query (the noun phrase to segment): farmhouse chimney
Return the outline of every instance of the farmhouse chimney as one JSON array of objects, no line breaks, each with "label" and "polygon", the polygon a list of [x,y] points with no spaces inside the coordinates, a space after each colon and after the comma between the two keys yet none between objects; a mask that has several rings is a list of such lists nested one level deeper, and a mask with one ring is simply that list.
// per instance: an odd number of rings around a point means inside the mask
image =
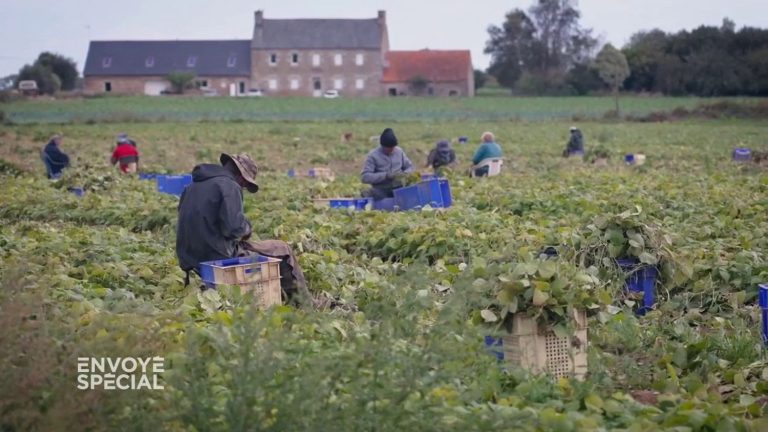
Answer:
[{"label": "farmhouse chimney", "polygon": [[262,10],[256,10],[254,14],[255,20],[255,24],[258,28],[259,27],[263,26],[263,12]]},{"label": "farmhouse chimney", "polygon": [[379,10],[378,13],[378,21],[381,26],[387,25],[386,24],[386,11],[384,10]]}]

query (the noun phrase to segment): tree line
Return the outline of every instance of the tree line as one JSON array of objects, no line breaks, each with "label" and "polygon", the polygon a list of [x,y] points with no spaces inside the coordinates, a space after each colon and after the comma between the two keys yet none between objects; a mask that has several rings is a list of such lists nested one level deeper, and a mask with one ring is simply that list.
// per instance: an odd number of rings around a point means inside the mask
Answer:
[{"label": "tree line", "polygon": [[509,12],[500,26],[493,25],[488,28],[489,37],[484,51],[493,57],[487,73],[495,78],[499,84],[518,94],[557,95],[580,95],[612,89],[615,94],[619,88],[635,92],[650,92],[671,95],[722,96],[738,95],[768,96],[768,29],[744,27],[737,31],[734,22],[726,18],[721,26],[701,26],[691,31],[684,30],[672,33],[656,30],[636,32],[620,51],[609,44],[596,53],[599,44],[592,31],[579,23],[581,15],[574,0],[537,0],[527,11],[516,9]]}]

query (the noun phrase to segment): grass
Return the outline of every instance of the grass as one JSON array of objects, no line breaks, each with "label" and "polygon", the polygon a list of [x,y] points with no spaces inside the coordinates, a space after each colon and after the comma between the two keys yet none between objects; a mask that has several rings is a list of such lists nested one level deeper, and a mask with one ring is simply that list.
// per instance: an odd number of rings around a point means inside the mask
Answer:
[{"label": "grass", "polygon": [[[16,123],[118,122],[237,121],[447,121],[451,120],[482,121],[593,119],[600,118],[613,109],[613,100],[607,97],[506,97],[438,98],[324,99],[305,98],[150,97],[105,97],[86,99],[47,100],[43,99],[17,101],[5,104],[0,107],[9,121]],[[642,117],[656,111],[669,111],[680,107],[690,109],[702,102],[721,100],[749,100],[745,99],[716,99],[630,96],[622,98],[622,114]]]}]

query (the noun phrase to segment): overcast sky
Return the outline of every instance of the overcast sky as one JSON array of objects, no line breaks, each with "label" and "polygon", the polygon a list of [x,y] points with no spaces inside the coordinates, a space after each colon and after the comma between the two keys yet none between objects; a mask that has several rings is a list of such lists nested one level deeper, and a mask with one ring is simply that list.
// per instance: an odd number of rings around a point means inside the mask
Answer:
[{"label": "overcast sky", "polygon": [[[254,10],[263,9],[266,18],[374,18],[378,9],[386,10],[391,48],[403,50],[428,48],[437,49],[470,49],[475,67],[484,69],[490,60],[483,52],[489,24],[500,24],[506,12],[515,8],[528,9],[534,0],[217,0],[0,0],[0,77],[16,72],[25,63],[31,63],[41,51],[48,50],[66,55],[76,60],[81,71],[85,60],[89,40],[218,39],[250,39],[252,32]],[[703,24],[720,26],[724,16],[735,20],[738,29],[744,25],[768,28],[768,0],[579,0],[583,25],[593,28],[602,39],[621,47],[635,31],[654,28],[670,31],[693,28]]]}]

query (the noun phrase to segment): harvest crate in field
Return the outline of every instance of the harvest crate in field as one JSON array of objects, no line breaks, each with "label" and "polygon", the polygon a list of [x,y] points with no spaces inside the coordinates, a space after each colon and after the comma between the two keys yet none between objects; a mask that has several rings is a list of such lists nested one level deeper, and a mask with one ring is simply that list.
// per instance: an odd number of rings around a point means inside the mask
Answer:
[{"label": "harvest crate in field", "polygon": [[518,313],[513,317],[512,328],[508,334],[494,340],[486,340],[486,344],[490,346],[500,360],[504,360],[512,365],[528,369],[535,373],[549,373],[558,378],[572,376],[583,381],[587,371],[587,320],[585,311],[578,311],[574,315],[575,331],[572,335],[561,337],[556,335],[551,327],[539,325],[535,319]]},{"label": "harvest crate in field", "polygon": [[265,307],[282,304],[281,293],[279,259],[262,256],[250,256],[200,263],[200,275],[207,286],[215,287],[217,285],[239,285],[243,293],[252,291],[260,306]]}]

